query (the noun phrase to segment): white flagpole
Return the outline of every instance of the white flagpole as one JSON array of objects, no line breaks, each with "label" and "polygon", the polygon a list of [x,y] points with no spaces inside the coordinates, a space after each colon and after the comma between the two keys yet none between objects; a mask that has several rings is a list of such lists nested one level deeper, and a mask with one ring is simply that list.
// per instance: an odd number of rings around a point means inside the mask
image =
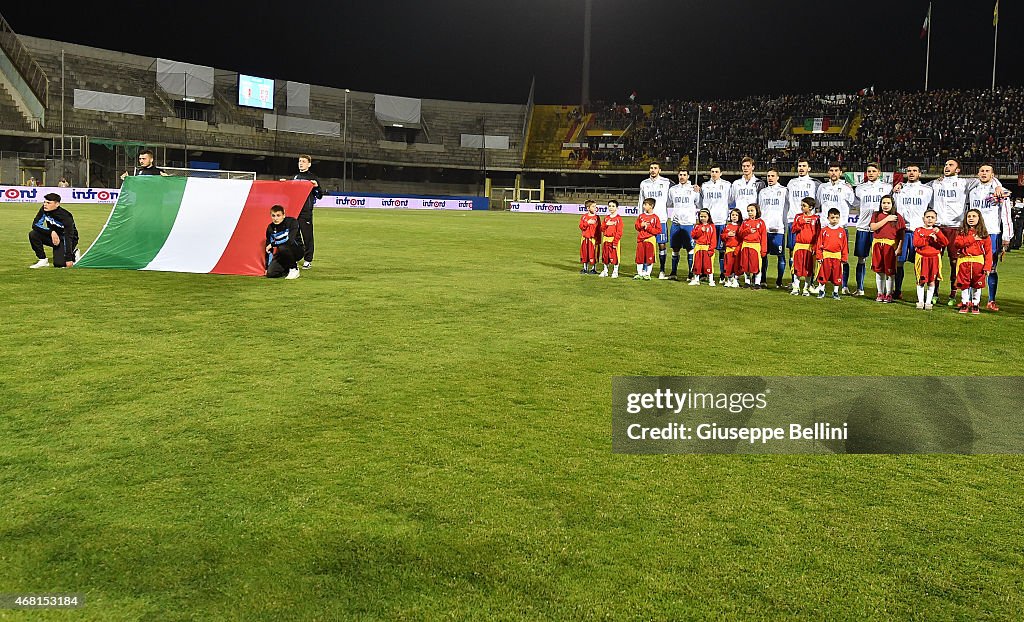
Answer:
[{"label": "white flagpole", "polygon": [[932,28],[932,4],[930,1],[929,6],[927,22],[928,23],[927,36],[927,44],[926,61],[924,90],[927,92],[929,83],[930,56],[930,47]]},{"label": "white flagpole", "polygon": [[61,178],[64,178],[66,174],[65,163],[65,129],[64,120],[65,78],[65,51],[62,46],[61,55],[61,108],[60,106],[61,121]]},{"label": "white flagpole", "polygon": [[697,131],[696,142],[696,161],[694,169],[694,179],[699,182],[698,176],[699,174],[700,152],[700,141],[702,104],[698,103]]},{"label": "white flagpole", "polygon": [[996,14],[994,27],[995,29],[994,41],[993,58],[992,83],[992,90],[995,91],[996,79],[996,67],[997,53],[998,31],[998,0],[997,1],[995,6]]}]

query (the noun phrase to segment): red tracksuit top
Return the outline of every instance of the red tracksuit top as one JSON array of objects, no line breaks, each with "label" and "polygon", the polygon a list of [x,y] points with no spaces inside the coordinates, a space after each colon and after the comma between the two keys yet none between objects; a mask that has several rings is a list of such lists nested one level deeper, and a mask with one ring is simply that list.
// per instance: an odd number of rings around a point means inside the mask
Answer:
[{"label": "red tracksuit top", "polygon": [[[948,244],[948,240],[938,227],[929,228],[921,226],[914,231],[913,243],[916,253],[924,257],[934,257],[940,255],[942,251]],[[935,238],[931,237],[934,232]]]},{"label": "red tracksuit top", "polygon": [[743,222],[739,229],[738,236],[744,243],[757,243],[760,247],[760,254],[763,256],[767,255],[768,250],[767,241],[767,227],[762,219],[756,218],[754,219],[749,219]]},{"label": "red tracksuit top", "polygon": [[792,230],[795,234],[795,243],[812,245],[812,248],[816,243],[818,234],[821,228],[819,216],[814,214],[808,215],[800,214],[794,218]]},{"label": "red tracksuit top", "polygon": [[587,213],[582,216],[579,223],[579,227],[582,233],[582,237],[587,238],[594,238],[601,221],[597,215]]},{"label": "red tracksuit top", "polygon": [[[635,228],[638,232],[637,240],[644,240],[661,233],[661,225],[659,217],[653,213],[650,214],[642,213],[636,219],[635,224]],[[643,223],[647,223],[647,229],[643,229]]]},{"label": "red tracksuit top", "polygon": [[604,242],[611,242],[618,243],[623,235],[623,223],[621,215],[607,216],[604,220],[602,226],[602,238]]},{"label": "red tracksuit top", "polygon": [[694,225],[691,233],[691,237],[695,245],[707,245],[712,251],[717,245],[717,231],[715,225],[711,223]]},{"label": "red tracksuit top", "polygon": [[[741,241],[738,234],[742,224],[729,223],[724,226],[722,234],[723,243],[726,248],[734,248],[739,246]],[[731,232],[735,235],[730,235]]]},{"label": "red tracksuit top", "polygon": [[992,253],[991,238],[987,235],[981,241],[974,238],[976,232],[972,231],[967,234],[957,234],[954,244],[957,250],[957,257],[978,256],[984,256],[984,271],[991,271],[992,265]]},{"label": "red tracksuit top", "polygon": [[[888,222],[873,232],[873,239],[886,239],[898,242],[902,241],[905,237],[906,223],[902,215],[896,213],[897,219],[895,222]],[[889,215],[876,211],[872,216],[871,222],[876,223]]]},{"label": "red tracksuit top", "polygon": [[848,237],[845,227],[840,226],[834,229],[830,227],[823,227],[818,234],[818,241],[815,254],[817,260],[823,260],[823,252],[836,252],[841,253],[841,262],[848,262]]}]

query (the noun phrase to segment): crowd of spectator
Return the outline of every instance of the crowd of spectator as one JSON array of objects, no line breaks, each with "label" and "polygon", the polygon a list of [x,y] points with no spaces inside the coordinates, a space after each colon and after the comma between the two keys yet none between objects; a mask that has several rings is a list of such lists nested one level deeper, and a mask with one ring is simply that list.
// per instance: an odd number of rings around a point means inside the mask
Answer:
[{"label": "crowd of spectator", "polygon": [[589,127],[612,130],[623,130],[634,124],[643,121],[645,115],[641,106],[633,101],[623,104],[615,102],[610,104],[598,101],[589,107],[592,117]]},{"label": "crowd of spectator", "polygon": [[[586,157],[625,166],[641,165],[654,159],[672,166],[684,161],[696,166],[698,117],[700,111],[700,167],[704,168],[712,163],[735,164],[745,155],[790,170],[798,157],[808,157],[816,170],[837,161],[852,169],[870,162],[881,162],[884,168],[899,168],[904,162],[939,163],[952,156],[966,162],[991,161],[1012,165],[1024,162],[1024,128],[1016,121],[1024,116],[1024,89],[1002,88],[991,91],[880,92],[862,95],[811,95],[755,96],[737,100],[693,101],[670,100],[656,102],[648,115],[637,105],[595,104],[590,128],[631,129],[621,141],[623,148],[589,149]],[[846,126],[847,134],[793,135],[786,126],[813,117],[829,117],[833,126]],[[769,148],[769,141],[793,141],[797,143],[781,148]],[[853,138],[848,133],[859,113],[860,123]],[[823,142],[839,142],[829,146],[811,146]]]},{"label": "crowd of spectator", "polygon": [[[856,108],[857,96],[788,95],[784,96],[756,96],[738,100],[718,100],[701,102],[673,100],[655,102],[650,114],[637,111],[641,118],[633,120],[634,129],[624,138],[625,147],[602,155],[604,159],[621,164],[634,164],[653,159],[674,163],[687,157],[695,163],[698,117],[700,122],[701,162],[738,162],[743,156],[752,154],[762,162],[788,156],[789,149],[768,149],[768,141],[783,139],[784,124],[794,117],[826,116],[844,120],[851,116]],[[599,127],[596,122],[590,125]]]},{"label": "crowd of spectator", "polygon": [[849,151],[855,158],[893,163],[926,160],[937,161],[952,157],[964,161],[987,161],[1017,163],[1024,161],[1024,131],[1019,122],[1024,114],[1024,90],[1012,88],[989,90],[911,92],[883,92],[862,102],[862,122]]}]

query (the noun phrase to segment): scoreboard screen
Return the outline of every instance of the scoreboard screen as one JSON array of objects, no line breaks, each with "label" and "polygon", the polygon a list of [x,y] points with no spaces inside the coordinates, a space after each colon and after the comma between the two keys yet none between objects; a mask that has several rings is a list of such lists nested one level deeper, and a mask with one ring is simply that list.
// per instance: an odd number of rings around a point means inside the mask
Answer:
[{"label": "scoreboard screen", "polygon": [[243,106],[272,110],[274,109],[274,80],[272,79],[258,77],[239,74],[238,87],[238,105]]}]

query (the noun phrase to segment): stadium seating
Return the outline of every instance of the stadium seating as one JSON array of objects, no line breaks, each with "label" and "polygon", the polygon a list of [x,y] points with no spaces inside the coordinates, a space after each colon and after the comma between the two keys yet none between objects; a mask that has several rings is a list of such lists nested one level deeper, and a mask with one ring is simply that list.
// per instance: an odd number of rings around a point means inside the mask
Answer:
[{"label": "stadium seating", "polygon": [[[584,130],[603,126],[611,130],[626,128],[622,148],[607,149],[595,144],[580,150],[556,152],[556,145],[568,141],[610,142],[610,138],[586,137],[585,132],[565,133],[566,126],[555,123],[558,116],[538,105],[525,166],[542,169],[641,169],[653,159],[667,166],[697,167],[697,112],[700,108],[700,168],[705,171],[713,162],[734,173],[741,158],[748,155],[759,161],[759,170],[773,164],[784,173],[794,171],[797,158],[808,157],[814,170],[823,170],[829,163],[839,162],[850,170],[862,169],[868,162],[881,161],[883,168],[894,169],[912,160],[936,174],[947,157],[960,158],[964,170],[975,168],[982,161],[994,162],[998,174],[1016,174],[1024,161],[1024,132],[1016,121],[1024,111],[1024,90],[1004,87],[993,92],[987,90],[853,95],[823,95],[757,96],[741,99],[698,102],[676,100],[657,102],[652,108],[631,107],[628,115],[622,105],[595,104],[593,113],[582,115],[586,122]],[[814,119],[832,122],[829,131],[813,127]],[[769,141],[786,141],[786,147],[769,148]],[[907,109],[924,113],[907,115]],[[547,142],[547,148],[531,141]]]},{"label": "stadium seating", "polygon": [[0,129],[26,132],[31,130],[31,126],[29,122],[18,110],[15,101],[9,92],[0,84],[0,118]]},{"label": "stadium seating", "polygon": [[935,169],[949,156],[965,162],[992,161],[1000,174],[1015,174],[1024,158],[1024,131],[1019,122],[1024,113],[1024,90],[1009,88],[999,88],[994,91],[988,90],[958,91],[934,91],[926,93],[883,92],[862,101],[863,121],[853,137],[851,156],[861,160],[879,160],[898,163],[927,161]]},{"label": "stadium seating", "polygon": [[[189,120],[186,134],[179,117],[181,105],[157,86],[153,58],[28,37],[20,37],[56,88],[51,88],[48,109],[60,109],[61,50],[64,50],[65,102],[64,132],[106,139],[178,148],[187,143],[192,150],[246,152],[271,156],[309,152],[318,158],[376,163],[389,163],[477,169],[486,163],[487,168],[515,169],[521,166],[523,136],[526,120],[526,105],[474,103],[424,99],[422,105],[427,140],[406,144],[387,141],[374,116],[374,93],[349,92],[346,139],[264,129],[264,110],[236,106],[237,72],[216,68],[213,101],[194,104],[195,110],[201,111],[200,120]],[[83,110],[69,106],[75,88],[145,97],[146,111],[145,117]],[[311,84],[309,118],[345,123],[345,90]],[[481,120],[487,134],[509,136],[509,150],[488,149],[485,163],[478,148],[461,148],[461,134],[480,134]],[[15,104],[0,92],[1,129],[26,130],[18,115],[8,113]],[[296,116],[285,111],[282,81],[278,81],[278,114]]]},{"label": "stadium seating", "polygon": [[[154,58],[23,36],[24,45],[50,81],[47,127],[37,129],[20,113],[10,93],[0,87],[0,130],[17,135],[57,136],[62,50],[64,54],[64,133],[102,140],[160,147],[272,157],[309,153],[318,159],[377,165],[398,165],[507,172],[584,171],[638,171],[653,159],[668,169],[680,166],[705,170],[714,162],[730,173],[737,171],[742,156],[755,157],[760,171],[772,164],[785,174],[795,169],[797,157],[808,157],[815,171],[837,160],[849,170],[861,169],[868,161],[880,161],[890,171],[912,160],[936,175],[947,157],[959,157],[966,172],[982,161],[992,161],[1000,175],[1016,175],[1024,161],[1024,131],[1016,121],[1024,114],[1024,89],[877,93],[870,95],[766,95],[698,102],[668,99],[647,106],[598,103],[586,110],[573,106],[534,106],[421,99],[422,127],[407,136],[396,135],[376,120],[373,94],[311,84],[309,115],[286,113],[283,81],[278,80],[277,113],[344,124],[346,136],[316,136],[264,128],[264,110],[237,106],[237,72],[215,68],[214,98],[190,105],[188,126],[181,118],[184,106],[156,85]],[[75,109],[71,104],[75,88],[145,97],[146,114],[139,116]],[[461,147],[461,135],[482,133],[509,137],[508,150]],[[700,111],[700,153],[695,149]]]}]

